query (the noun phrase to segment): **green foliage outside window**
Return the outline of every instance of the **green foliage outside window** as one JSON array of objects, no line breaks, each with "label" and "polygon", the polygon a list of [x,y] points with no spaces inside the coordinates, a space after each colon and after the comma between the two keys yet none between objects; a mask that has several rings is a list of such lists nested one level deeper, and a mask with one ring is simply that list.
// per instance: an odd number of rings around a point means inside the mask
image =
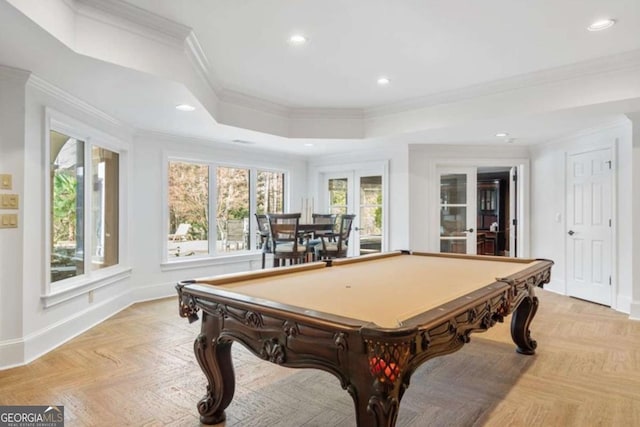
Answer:
[{"label": "green foliage outside window", "polygon": [[54,242],[69,241],[75,241],[76,219],[77,179],[73,176],[66,173],[58,173],[54,175],[54,194],[52,206],[53,214],[53,238]]}]

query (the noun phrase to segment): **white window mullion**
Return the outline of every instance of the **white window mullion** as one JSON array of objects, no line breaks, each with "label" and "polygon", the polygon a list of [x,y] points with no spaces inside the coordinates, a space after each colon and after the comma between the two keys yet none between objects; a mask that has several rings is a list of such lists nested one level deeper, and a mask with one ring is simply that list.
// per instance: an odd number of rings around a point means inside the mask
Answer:
[{"label": "white window mullion", "polygon": [[213,255],[217,255],[217,233],[218,229],[217,224],[217,172],[218,164],[209,164],[209,227],[208,240],[209,254]]},{"label": "white window mullion", "polygon": [[83,243],[84,273],[88,278],[91,274],[92,269],[91,260],[91,251],[92,243],[91,239],[92,210],[92,202],[91,198],[93,197],[92,188],[92,146],[91,137],[86,137],[84,145],[84,156],[83,179],[83,186],[84,190],[83,199],[83,214],[84,227]]},{"label": "white window mullion", "polygon": [[249,229],[248,244],[251,251],[257,246],[255,241],[257,233],[257,222],[253,220],[257,211],[257,173],[258,173],[256,168],[251,168],[249,174]]}]

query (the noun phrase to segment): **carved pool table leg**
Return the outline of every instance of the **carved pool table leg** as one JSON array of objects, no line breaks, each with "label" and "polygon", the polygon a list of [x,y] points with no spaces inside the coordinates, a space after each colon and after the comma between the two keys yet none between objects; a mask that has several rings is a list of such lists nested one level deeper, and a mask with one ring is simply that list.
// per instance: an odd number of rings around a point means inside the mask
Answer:
[{"label": "carved pool table leg", "polygon": [[530,333],[529,326],[536,313],[538,306],[538,298],[534,296],[527,296],[522,301],[512,315],[511,328],[511,332],[512,338],[517,347],[516,352],[527,355],[533,355],[537,346],[536,341],[531,338]]},{"label": "carved pool table leg", "polygon": [[392,387],[371,379],[365,383],[361,382],[356,386],[350,385],[348,389],[353,398],[356,411],[356,420],[357,426],[364,427],[391,427],[395,426],[399,408],[401,397],[399,393],[399,387]]},{"label": "carved pool table leg", "polygon": [[208,381],[206,395],[198,402],[197,407],[200,414],[200,421],[204,424],[218,424],[225,420],[225,409],[230,403],[233,397],[235,389],[235,378],[231,355],[231,341],[225,342],[217,342],[218,332],[218,318],[210,316],[204,313],[202,323],[202,331],[194,343],[194,349],[197,360]]}]

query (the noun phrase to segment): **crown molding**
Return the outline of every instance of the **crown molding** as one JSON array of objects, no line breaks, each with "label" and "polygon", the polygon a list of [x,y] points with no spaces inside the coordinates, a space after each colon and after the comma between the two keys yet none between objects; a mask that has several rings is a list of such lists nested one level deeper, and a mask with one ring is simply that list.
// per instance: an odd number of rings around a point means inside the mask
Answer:
[{"label": "crown molding", "polygon": [[257,97],[233,90],[222,88],[222,90],[217,93],[218,98],[221,102],[235,105],[284,117],[288,117],[291,113],[291,109],[285,105],[270,101],[263,98]]},{"label": "crown molding", "polygon": [[294,119],[320,119],[343,120],[360,120],[364,119],[364,110],[360,108],[296,108],[290,110],[289,118]]},{"label": "crown molding", "polygon": [[387,105],[365,109],[365,118],[373,118],[400,113],[441,104],[457,102],[469,99],[492,95],[542,85],[555,83],[566,80],[640,67],[640,49],[621,53],[558,67],[487,82],[416,98]]},{"label": "crown molding", "polygon": [[[147,36],[152,35],[152,38],[160,39],[173,44],[177,43],[182,44],[192,31],[190,27],[175,22],[143,9],[139,8],[121,0],[75,0],[81,6],[76,9],[77,12],[97,19],[99,15],[118,18],[134,25],[123,26],[121,22],[115,22],[110,19],[105,23],[114,24],[142,35]],[[96,16],[95,11],[104,12]]]},{"label": "crown molding", "polygon": [[88,115],[108,124],[121,128],[131,133],[132,129],[131,127],[109,115],[101,110],[78,98],[72,95],[60,88],[48,82],[37,76],[32,74],[28,80],[27,85],[33,88],[62,101]]},{"label": "crown molding", "polygon": [[211,70],[210,63],[196,35],[192,30],[184,41],[184,49],[193,66],[213,92],[217,98],[223,90],[223,84],[219,81]]},{"label": "crown molding", "polygon": [[9,80],[7,79],[17,80],[22,83],[26,83],[29,79],[31,77],[32,73],[28,71],[16,68],[0,65],[0,80]]},{"label": "crown molding", "polygon": [[156,141],[160,141],[172,143],[186,143],[204,147],[211,149],[222,149],[237,152],[255,153],[257,151],[276,157],[280,159],[285,158],[299,160],[303,160],[308,157],[304,155],[285,151],[280,151],[276,152],[272,149],[261,146],[260,143],[248,145],[238,144],[231,141],[217,138],[209,138],[171,133],[150,129],[137,129],[133,135],[134,138],[144,138]]},{"label": "crown molding", "polygon": [[533,144],[529,145],[529,148],[532,153],[537,153],[545,151],[551,148],[563,147],[578,138],[582,138],[603,132],[629,125],[630,123],[623,113],[619,117],[609,120],[596,123],[587,128],[561,135],[541,143]]}]

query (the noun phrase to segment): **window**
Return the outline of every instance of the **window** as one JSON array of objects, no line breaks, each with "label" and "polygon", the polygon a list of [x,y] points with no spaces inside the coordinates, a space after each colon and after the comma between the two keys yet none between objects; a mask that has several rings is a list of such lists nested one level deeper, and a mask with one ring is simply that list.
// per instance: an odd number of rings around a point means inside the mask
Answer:
[{"label": "window", "polygon": [[205,255],[209,253],[208,243],[209,229],[209,166],[190,163],[178,162],[169,162],[169,225],[170,255],[174,257],[196,255]]},{"label": "window", "polygon": [[248,249],[249,223],[249,169],[222,167],[217,167],[217,207],[216,220],[218,231],[218,237],[216,245],[217,252],[232,252]]},{"label": "window", "polygon": [[63,280],[88,274],[89,272],[119,264],[119,154],[110,150],[51,129],[49,137],[50,169],[50,224],[51,236],[50,259],[50,283],[55,283]]},{"label": "window", "polygon": [[[171,160],[168,164],[168,207],[169,215],[167,255],[169,261],[175,261],[183,257],[241,253],[247,252],[256,246],[256,238],[251,236],[255,229],[254,213],[282,213],[284,209],[284,173],[244,167],[236,167]],[[209,214],[209,209],[213,209],[216,214],[212,219]],[[216,231],[209,233],[209,229]]]},{"label": "window", "polygon": [[260,214],[273,213],[284,213],[284,174],[280,172],[263,171],[259,170],[257,172],[257,185],[256,194],[257,200],[256,213]]}]

